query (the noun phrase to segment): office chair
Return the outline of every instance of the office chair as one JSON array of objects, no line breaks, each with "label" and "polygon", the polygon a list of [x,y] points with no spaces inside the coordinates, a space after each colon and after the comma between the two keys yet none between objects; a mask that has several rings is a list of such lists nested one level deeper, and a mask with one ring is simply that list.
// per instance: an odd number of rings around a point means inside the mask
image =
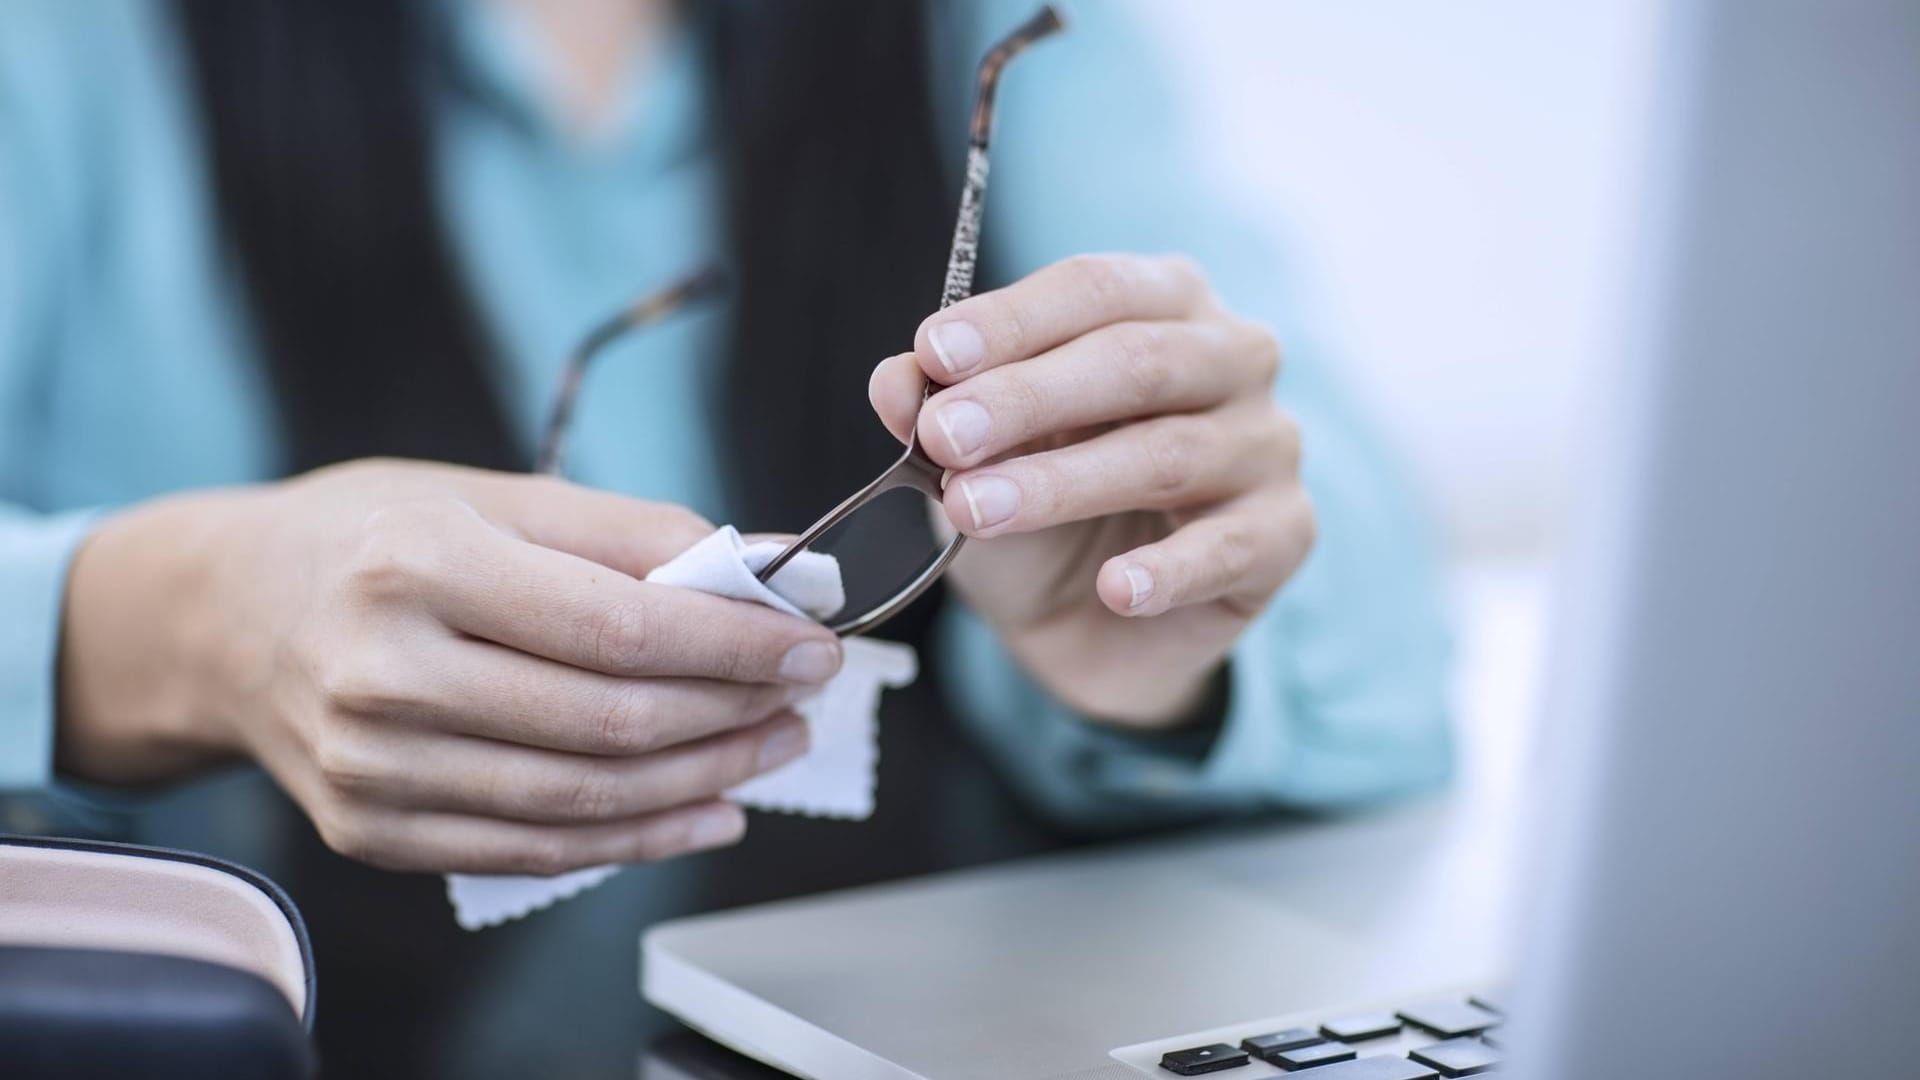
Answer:
[{"label": "office chair", "polygon": [[10,1078],[205,1077],[307,1080],[317,1071],[310,1040],[315,984],[311,951],[302,919],[285,893],[264,877],[231,863],[198,854],[112,843],[0,835],[0,1072]]}]

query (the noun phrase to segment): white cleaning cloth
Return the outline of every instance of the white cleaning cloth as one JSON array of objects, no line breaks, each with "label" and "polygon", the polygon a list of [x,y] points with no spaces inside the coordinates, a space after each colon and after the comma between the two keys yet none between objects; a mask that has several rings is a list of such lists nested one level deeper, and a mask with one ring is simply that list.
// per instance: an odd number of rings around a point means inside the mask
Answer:
[{"label": "white cleaning cloth", "polygon": [[[811,746],[804,757],[729,790],[728,797],[745,806],[766,810],[859,820],[872,815],[877,757],[876,715],[882,687],[905,687],[918,674],[914,651],[904,645],[849,637],[842,670],[817,693],[797,703],[794,709],[808,722]],[[832,556],[803,552],[773,577],[770,588],[753,576],[783,549],[779,542],[746,543],[733,527],[727,525],[646,576],[650,582],[691,588],[738,600],[761,603],[792,614],[826,618],[845,603],[839,566]],[[460,925],[471,930],[518,918],[598,884],[620,868],[605,865],[551,877],[448,874],[448,895]]]}]

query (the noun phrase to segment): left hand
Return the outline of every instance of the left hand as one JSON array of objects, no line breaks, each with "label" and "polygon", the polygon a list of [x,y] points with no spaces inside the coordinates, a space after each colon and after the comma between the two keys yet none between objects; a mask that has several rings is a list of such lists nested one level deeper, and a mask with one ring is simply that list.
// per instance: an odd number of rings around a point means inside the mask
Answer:
[{"label": "left hand", "polygon": [[[1182,257],[1102,255],[1068,258],[1001,290],[972,297],[930,317],[918,328],[913,351],[884,360],[873,373],[869,395],[883,422],[902,440],[912,427],[931,458],[949,470],[943,509],[951,526],[973,538],[948,574],[962,596],[993,625],[1022,665],[1061,702],[1093,718],[1140,728],[1168,727],[1191,715],[1236,639],[1304,560],[1316,534],[1312,508],[1299,479],[1299,428],[1271,399],[1281,353],[1272,334],[1223,310],[1197,265]],[[942,387],[921,405],[926,378]]]}]

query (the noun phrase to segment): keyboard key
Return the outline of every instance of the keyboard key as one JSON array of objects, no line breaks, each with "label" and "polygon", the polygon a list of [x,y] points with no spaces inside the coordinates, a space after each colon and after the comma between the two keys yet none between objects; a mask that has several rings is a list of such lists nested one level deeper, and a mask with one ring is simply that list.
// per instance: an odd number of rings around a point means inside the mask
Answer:
[{"label": "keyboard key", "polygon": [[1307,1028],[1293,1028],[1278,1032],[1253,1036],[1242,1041],[1241,1047],[1256,1056],[1264,1058],[1274,1053],[1317,1044],[1326,1040],[1317,1032]]},{"label": "keyboard key", "polygon": [[1357,1052],[1351,1047],[1339,1042],[1319,1042],[1311,1045],[1273,1052],[1262,1059],[1285,1070],[1308,1069],[1353,1059]]},{"label": "keyboard key", "polygon": [[1322,1033],[1331,1039],[1353,1042],[1395,1035],[1401,1031],[1403,1023],[1397,1018],[1387,1013],[1370,1013],[1339,1018],[1325,1022],[1321,1027]]},{"label": "keyboard key", "polygon": [[1499,1064],[1501,1058],[1499,1052],[1480,1041],[1470,1038],[1458,1038],[1410,1052],[1410,1058],[1438,1069],[1446,1077],[1463,1077],[1485,1072]]},{"label": "keyboard key", "polygon": [[1499,1024],[1502,1019],[1498,1014],[1465,1002],[1455,1001],[1435,1001],[1399,1011],[1399,1017],[1444,1039],[1476,1034]]},{"label": "keyboard key", "polygon": [[1508,993],[1503,989],[1477,993],[1470,995],[1468,1001],[1477,1006],[1504,1015],[1509,1012],[1507,1005]]},{"label": "keyboard key", "polygon": [[1302,1075],[1310,1080],[1438,1080],[1439,1075],[1429,1066],[1400,1057],[1389,1055],[1378,1055],[1315,1069]]},{"label": "keyboard key", "polygon": [[1162,1068],[1183,1076],[1199,1075],[1242,1066],[1249,1063],[1249,1053],[1220,1042],[1212,1045],[1164,1053],[1161,1063]]}]

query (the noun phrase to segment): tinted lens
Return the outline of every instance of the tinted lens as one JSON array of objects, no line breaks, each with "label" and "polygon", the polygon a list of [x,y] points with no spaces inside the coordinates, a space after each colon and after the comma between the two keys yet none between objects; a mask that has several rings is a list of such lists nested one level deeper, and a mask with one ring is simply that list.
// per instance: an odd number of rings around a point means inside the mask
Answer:
[{"label": "tinted lens", "polygon": [[910,488],[896,488],[875,498],[811,546],[814,551],[833,555],[839,560],[847,596],[847,606],[830,621],[841,622],[873,610],[899,594],[936,557],[942,546],[936,540],[930,516],[939,509],[925,496]]}]

